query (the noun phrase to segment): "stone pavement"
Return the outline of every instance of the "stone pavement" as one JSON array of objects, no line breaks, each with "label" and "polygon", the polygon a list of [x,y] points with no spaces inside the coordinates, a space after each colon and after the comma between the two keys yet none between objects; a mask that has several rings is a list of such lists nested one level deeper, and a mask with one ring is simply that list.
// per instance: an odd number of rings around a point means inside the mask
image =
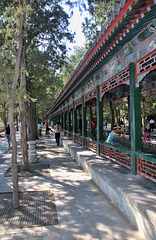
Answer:
[{"label": "stone pavement", "polygon": [[[50,136],[42,136],[37,142],[37,155],[39,164],[49,164],[50,168],[50,175],[38,175],[30,177],[24,176],[19,178],[19,189],[21,192],[36,191],[53,191],[57,213],[58,220],[58,224],[54,225],[24,227],[22,228],[14,228],[6,229],[2,226],[0,226],[0,239],[3,240],[16,239],[20,240],[25,239],[34,240],[38,240],[42,239],[47,240],[74,240],[78,239],[89,240],[140,240],[142,239],[139,234],[130,223],[108,198],[98,187],[92,180],[77,164],[64,149],[62,146],[56,146],[53,134],[48,135]],[[5,174],[11,163],[9,151],[5,156],[5,160],[3,164],[0,165],[0,193],[12,192],[12,181],[11,177],[5,177]],[[19,158],[18,164],[21,164],[21,159]]]},{"label": "stone pavement", "polygon": [[5,136],[5,132],[1,132],[0,135],[0,155],[6,152],[7,148],[8,150],[8,145],[7,140]]}]

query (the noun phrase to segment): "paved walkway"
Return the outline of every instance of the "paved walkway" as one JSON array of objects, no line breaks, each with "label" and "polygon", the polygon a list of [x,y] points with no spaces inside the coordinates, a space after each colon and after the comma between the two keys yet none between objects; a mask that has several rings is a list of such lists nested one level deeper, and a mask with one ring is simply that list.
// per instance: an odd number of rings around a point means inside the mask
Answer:
[{"label": "paved walkway", "polygon": [[0,155],[4,153],[4,151],[5,153],[8,148],[8,145],[7,140],[5,136],[5,132],[1,132],[0,135]]},{"label": "paved walkway", "polygon": [[[89,176],[81,169],[79,167],[73,159],[67,154],[62,146],[56,146],[53,135],[41,137],[37,144],[37,152],[39,163],[50,164],[50,176],[44,176],[22,177],[19,178],[19,187],[20,191],[34,191],[53,190],[58,218],[58,224],[49,226],[33,226],[28,228],[5,229],[0,226],[0,239],[3,240],[16,239],[20,240],[25,239],[34,240],[38,240],[42,239],[47,240],[74,240],[78,239],[89,240],[140,240],[142,239],[129,222],[123,215],[107,197],[93,182]],[[0,165],[0,193],[8,192],[12,192],[12,182],[11,177],[4,177],[5,172],[10,166],[10,153],[8,152],[5,156],[5,162]]]}]

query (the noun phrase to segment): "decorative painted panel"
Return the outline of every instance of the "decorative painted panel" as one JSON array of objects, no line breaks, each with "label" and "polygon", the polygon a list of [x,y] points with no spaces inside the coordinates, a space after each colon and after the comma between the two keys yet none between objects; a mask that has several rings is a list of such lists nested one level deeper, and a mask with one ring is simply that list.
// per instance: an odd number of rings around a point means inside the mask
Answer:
[{"label": "decorative painted panel", "polygon": [[[155,31],[156,33],[156,21],[154,21],[153,24],[152,24],[147,28],[138,36],[138,40],[140,40],[141,44],[140,45],[140,58],[144,57],[146,55],[151,52],[155,49],[156,49],[156,36],[155,34],[151,34],[154,33],[151,31]],[[144,35],[144,38],[142,39],[139,38],[142,35]],[[152,25],[153,27],[153,28],[151,27]],[[149,37],[148,35],[149,33]]]},{"label": "decorative painted panel", "polygon": [[[100,71],[102,80],[102,82],[104,82],[124,69],[128,66],[131,61],[135,62],[149,53],[154,49],[156,49],[156,38],[152,31],[150,31],[150,35],[146,35],[146,33],[141,39],[140,35],[142,34],[140,34],[137,36],[131,41],[126,44],[113,58],[102,67]],[[147,29],[150,28],[149,26]]]},{"label": "decorative painted panel", "polygon": [[[132,61],[137,62],[138,59],[148,53],[152,51],[151,50],[156,48],[156,43],[155,34],[152,32],[154,31],[151,26],[155,25],[155,21],[147,27],[144,31],[140,33],[131,41],[124,45],[122,49],[109,61],[97,72],[94,75],[84,82],[83,86],[80,87],[74,94],[74,100],[80,99],[83,94],[86,96],[85,101],[87,101],[93,97],[95,97],[95,93],[93,90],[96,86],[97,84],[101,86],[100,89],[100,98],[103,98],[102,97],[106,91],[110,91],[110,89],[114,88],[126,82],[129,86],[129,71],[128,67],[130,62]],[[151,67],[151,59],[145,61],[147,62],[139,63],[142,69],[146,68],[147,70],[149,64]],[[143,75],[142,76],[138,76],[138,83],[145,75],[144,71],[139,73]],[[156,56],[154,56],[154,61],[156,61]],[[69,99],[70,104],[73,99],[70,101]]]},{"label": "decorative painted panel", "polygon": [[97,85],[100,85],[102,82],[102,77],[100,72],[99,70],[96,74],[95,72],[95,80]]},{"label": "decorative painted panel", "polygon": [[72,95],[69,99],[68,105],[69,104],[70,106],[73,102],[74,95],[73,97]]},{"label": "decorative painted panel", "polygon": [[88,93],[89,92],[96,87],[97,83],[96,78],[95,80],[95,75],[92,76],[92,77],[87,80],[84,84],[84,93]]},{"label": "decorative painted panel", "polygon": [[[94,90],[97,84],[100,85],[100,98],[102,98],[104,94],[112,89],[125,83],[129,85],[129,71],[128,66],[131,61],[137,62],[137,74],[138,76],[136,84],[140,82],[147,73],[156,67],[156,39],[155,35],[156,27],[156,19],[145,29],[140,33],[131,41],[124,45],[122,49],[111,59],[98,71],[88,79],[84,83],[82,86],[77,89],[74,93],[74,98],[70,95],[69,103],[64,105],[72,104],[73,100],[77,101],[81,96],[85,94],[85,102],[92,98],[97,96]],[[152,49],[153,51],[151,55]]]},{"label": "decorative painted panel", "polygon": [[83,95],[84,87],[82,86],[80,87],[74,92],[74,96],[75,96],[74,100],[76,100],[82,96]]}]

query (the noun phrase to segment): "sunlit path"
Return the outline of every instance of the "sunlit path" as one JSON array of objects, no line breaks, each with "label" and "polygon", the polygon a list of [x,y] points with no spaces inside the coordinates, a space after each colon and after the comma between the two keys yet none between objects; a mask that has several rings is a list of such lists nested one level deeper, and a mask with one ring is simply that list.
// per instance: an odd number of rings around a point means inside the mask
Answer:
[{"label": "sunlit path", "polygon": [[[49,171],[50,174],[36,175],[29,177],[24,176],[19,178],[19,183],[20,191],[25,192],[52,191],[54,195],[55,204],[57,212],[58,224],[45,226],[34,226],[23,228],[6,229],[1,225],[0,239],[53,239],[68,240],[75,239],[93,240],[91,239],[106,240],[116,240],[137,240],[142,239],[135,230],[130,223],[98,187],[94,184],[90,177],[86,174],[66,152],[62,146],[56,146],[54,137],[51,133],[50,136],[42,136],[37,142],[37,147],[38,165],[44,164],[50,166]],[[0,192],[10,192],[12,188],[12,181],[10,176],[1,178],[3,182],[0,187]]]}]

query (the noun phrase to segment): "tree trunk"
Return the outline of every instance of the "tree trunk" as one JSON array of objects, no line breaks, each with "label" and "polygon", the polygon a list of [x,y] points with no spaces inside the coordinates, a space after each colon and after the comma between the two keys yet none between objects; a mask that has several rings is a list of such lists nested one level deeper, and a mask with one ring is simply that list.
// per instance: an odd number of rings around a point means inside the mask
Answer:
[{"label": "tree trunk", "polygon": [[27,135],[26,118],[26,108],[25,97],[24,99],[26,92],[26,86],[25,69],[25,50],[23,46],[23,49],[21,59],[21,71],[20,88],[20,113],[21,127],[20,125],[21,133],[21,148],[23,160],[23,170],[25,171],[29,171],[30,167],[29,169],[28,153],[27,140]]},{"label": "tree trunk", "polygon": [[[28,139],[29,141],[38,139],[37,126],[36,109],[36,104],[30,100],[30,102],[28,102],[27,111],[27,117],[28,133]],[[27,92],[28,92],[30,96],[32,96],[31,91],[31,79],[29,79],[31,78],[27,79],[27,83],[26,88],[27,86]]]},{"label": "tree trunk", "polygon": [[[10,42],[7,42],[8,38],[4,38],[6,46],[7,46],[9,51],[10,51],[11,57],[13,57],[15,62],[14,77],[10,79],[8,75],[7,74],[5,62],[2,68],[5,78],[6,88],[8,96],[9,110],[9,116],[10,132],[12,143],[12,162],[11,166],[12,170],[13,190],[13,207],[18,209],[19,205],[19,195],[18,180],[18,176],[17,157],[17,144],[15,135],[15,131],[14,116],[14,99],[17,86],[17,84],[19,77],[20,62],[22,50],[23,42],[23,35],[22,31],[23,27],[23,24],[20,17],[18,22],[17,35],[18,33],[17,39],[16,39],[18,43],[16,49],[17,50],[16,57],[16,61],[12,53],[11,49],[9,50]],[[20,5],[20,0],[19,2],[19,7]],[[4,55],[5,57],[5,52]]]},{"label": "tree trunk", "polygon": [[17,144],[15,134],[15,130],[13,118],[14,108],[13,102],[13,98],[9,99],[9,121],[11,133],[12,149],[12,161],[11,168],[12,172],[13,188],[13,207],[16,208],[14,209],[19,208],[19,196],[18,179],[18,174],[17,157]]},{"label": "tree trunk", "polygon": [[37,129],[36,118],[36,108],[35,103],[31,102],[31,104],[29,104],[28,109],[28,122],[27,120],[28,126],[28,139],[29,141],[38,139]]}]

